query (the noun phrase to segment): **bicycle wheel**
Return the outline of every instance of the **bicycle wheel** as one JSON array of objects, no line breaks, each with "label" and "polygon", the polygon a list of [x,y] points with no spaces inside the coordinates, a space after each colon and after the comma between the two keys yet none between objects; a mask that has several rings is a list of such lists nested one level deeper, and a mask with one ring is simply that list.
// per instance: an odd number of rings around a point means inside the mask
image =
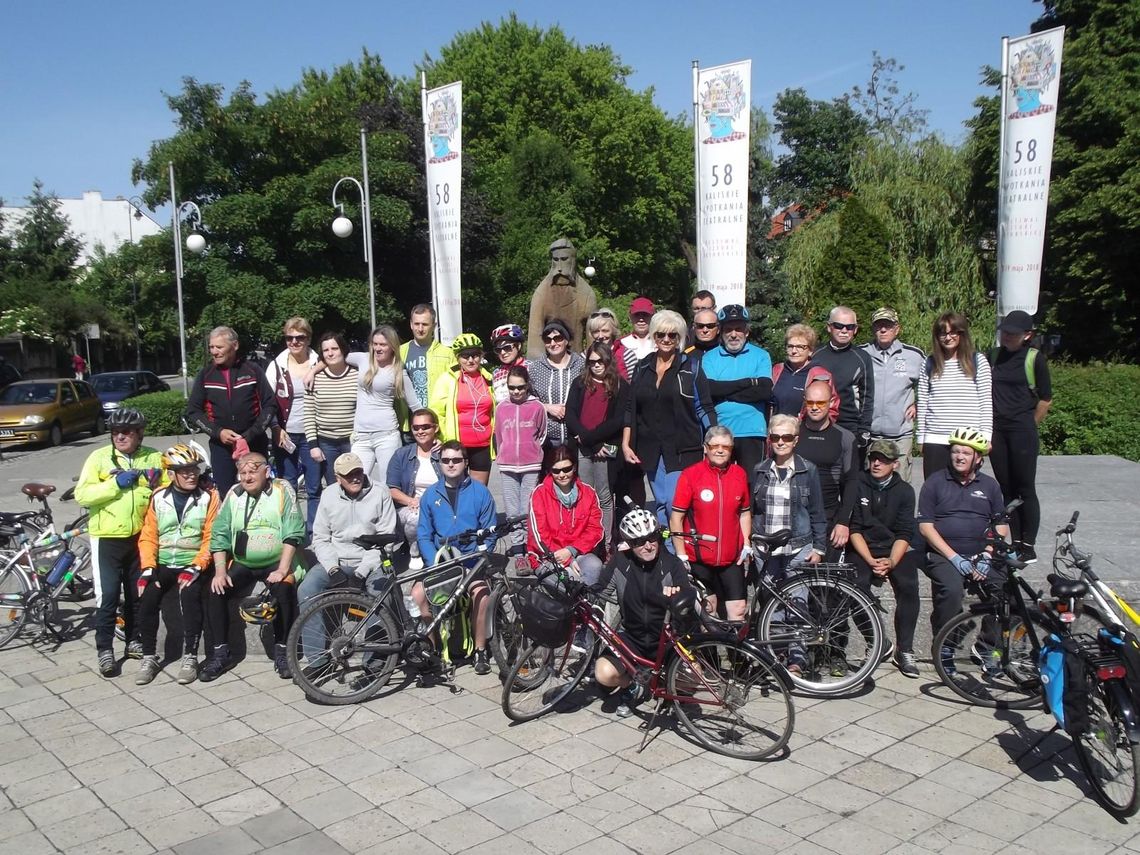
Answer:
[{"label": "bicycle wheel", "polygon": [[502,696],[502,710],[512,721],[527,722],[559,707],[575,691],[593,661],[597,640],[593,630],[583,626],[579,631],[580,637],[557,648],[544,647],[528,641],[520,652],[505,681]]},{"label": "bicycle wheel", "polygon": [[[1032,635],[1036,630],[1026,624],[1019,615],[1010,614],[1008,639],[1004,641],[1000,617],[995,610],[976,612],[963,612],[947,622],[936,635],[932,645],[932,654],[936,671],[944,684],[967,702],[978,706],[1007,709],[1025,709],[1041,704],[1041,684]],[[1041,619],[1031,612],[1031,624],[1040,624]]]},{"label": "bicycle wheel", "polygon": [[874,602],[858,588],[845,580],[825,575],[810,575],[810,570],[803,575],[789,579],[777,586],[776,593],[762,608],[757,621],[756,642],[789,668],[789,675],[796,688],[815,696],[837,696],[858,688],[869,678],[880,663],[885,644],[882,622]]},{"label": "bicycle wheel", "polygon": [[0,572],[0,648],[13,640],[19,633],[27,619],[27,599],[31,592],[24,575],[11,565],[12,555],[0,555],[0,566],[5,567]]},{"label": "bicycle wheel", "polygon": [[1079,761],[1093,789],[1094,796],[1109,813],[1121,820],[1134,815],[1140,805],[1140,793],[1138,789],[1138,768],[1140,764],[1140,747],[1129,739],[1124,717],[1115,698],[1099,680],[1091,679],[1089,687],[1088,710],[1090,725],[1088,732],[1073,736],[1074,747]]},{"label": "bicycle wheel", "polygon": [[673,703],[677,717],[695,739],[708,749],[727,756],[750,760],[759,760],[781,751],[789,741],[794,727],[794,710],[791,695],[771,659],[760,651],[731,638],[698,640],[687,648],[692,656],[691,662],[679,655],[670,662],[666,674],[666,684],[670,695],[685,697]]},{"label": "bicycle wheel", "polygon": [[490,648],[501,675],[505,677],[510,671],[527,640],[522,631],[521,620],[518,615],[513,596],[504,583],[499,582],[493,590],[490,596],[488,608],[491,620]]},{"label": "bicycle wheel", "polygon": [[311,700],[330,705],[360,703],[372,697],[388,682],[398,663],[399,653],[377,653],[369,648],[398,642],[402,635],[393,617],[383,608],[367,617],[376,600],[366,595],[350,591],[337,591],[322,595],[305,607],[292,626],[286,645],[287,654],[294,681]]}]

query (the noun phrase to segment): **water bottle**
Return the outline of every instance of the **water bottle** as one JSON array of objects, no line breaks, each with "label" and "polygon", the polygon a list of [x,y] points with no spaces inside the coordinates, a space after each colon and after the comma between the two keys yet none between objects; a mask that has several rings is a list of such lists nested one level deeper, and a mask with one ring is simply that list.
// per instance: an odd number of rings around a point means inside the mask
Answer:
[{"label": "water bottle", "polygon": [[414,619],[418,619],[420,615],[419,607],[410,593],[403,598],[405,608],[409,616]]},{"label": "water bottle", "polygon": [[47,576],[47,583],[50,588],[54,588],[63,582],[68,576],[76,560],[75,554],[69,550],[64,550],[57,558]]}]

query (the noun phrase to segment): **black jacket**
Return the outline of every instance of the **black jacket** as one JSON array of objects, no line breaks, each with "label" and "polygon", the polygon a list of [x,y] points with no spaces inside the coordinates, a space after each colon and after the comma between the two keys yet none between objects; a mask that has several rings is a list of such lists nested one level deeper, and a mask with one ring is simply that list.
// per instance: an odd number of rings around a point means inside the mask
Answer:
[{"label": "black jacket", "polygon": [[228,377],[212,363],[203,369],[195,379],[187,405],[187,416],[189,421],[217,441],[223,429],[232,429],[248,441],[266,430],[276,421],[276,408],[273,391],[261,367],[252,361],[240,359],[228,369]]},{"label": "black jacket", "polygon": [[607,564],[594,588],[604,590],[613,579],[617,592],[617,598],[622,620],[622,629],[633,642],[640,654],[651,657],[655,652],[670,601],[663,593],[664,587],[678,587],[683,590],[692,588],[688,573],[683,564],[662,545],[653,564],[644,565],[632,559],[628,553],[619,553]]},{"label": "black jacket", "polygon": [[616,396],[608,401],[606,416],[602,423],[592,429],[584,429],[579,418],[585,397],[585,383],[587,379],[584,373],[573,380],[566,404],[565,422],[570,435],[580,437],[579,448],[582,453],[588,456],[596,454],[603,444],[610,443],[620,446],[629,399],[630,384],[620,378]]},{"label": "black jacket", "polygon": [[625,424],[631,428],[630,445],[641,460],[642,468],[651,475],[656,469],[658,457],[663,457],[666,472],[676,472],[699,461],[702,456],[703,433],[702,420],[704,413],[696,394],[693,367],[689,357],[684,354],[677,354],[658,387],[656,376],[656,352],[639,361],[631,378],[629,406]]},{"label": "black jacket", "polygon": [[885,488],[879,488],[869,472],[863,471],[859,476],[856,488],[856,502],[851,524],[851,532],[862,534],[873,557],[879,558],[888,556],[895,541],[902,540],[912,543],[916,535],[915,514],[915,493],[910,484],[895,472]]},{"label": "black jacket", "polygon": [[811,360],[814,365],[822,366],[831,372],[834,384],[840,399],[839,413],[837,423],[855,434],[862,446],[870,437],[875,396],[874,385],[874,366],[869,355],[860,348],[849,345],[841,349],[836,349],[828,342],[817,349]]}]

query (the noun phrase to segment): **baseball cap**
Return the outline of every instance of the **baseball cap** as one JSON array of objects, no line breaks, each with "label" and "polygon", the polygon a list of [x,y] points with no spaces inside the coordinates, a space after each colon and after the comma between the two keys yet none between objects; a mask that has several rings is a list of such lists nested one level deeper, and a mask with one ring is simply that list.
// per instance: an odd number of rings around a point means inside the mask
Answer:
[{"label": "baseball cap", "polygon": [[349,453],[341,454],[336,460],[334,467],[335,474],[345,476],[356,469],[364,470],[363,462],[360,457],[354,453]]},{"label": "baseball cap", "polygon": [[887,320],[894,324],[899,324],[899,317],[897,313],[894,309],[887,307],[880,307],[872,314],[871,319],[872,324],[881,320]]},{"label": "baseball cap", "polygon": [[630,307],[629,312],[631,316],[638,313],[644,313],[653,314],[655,311],[654,303],[648,298],[643,296],[639,296],[632,301]]},{"label": "baseball cap", "polygon": [[893,440],[885,439],[879,439],[871,442],[868,448],[868,457],[872,454],[878,454],[892,460],[896,460],[902,456],[897,444]]},{"label": "baseball cap", "polygon": [[731,304],[723,307],[718,311],[718,319],[722,323],[737,321],[750,321],[750,316],[746,307],[738,304]]},{"label": "baseball cap", "polygon": [[999,330],[1005,332],[1025,333],[1035,328],[1032,317],[1027,313],[1023,311],[1017,310],[1006,315],[999,326]]}]

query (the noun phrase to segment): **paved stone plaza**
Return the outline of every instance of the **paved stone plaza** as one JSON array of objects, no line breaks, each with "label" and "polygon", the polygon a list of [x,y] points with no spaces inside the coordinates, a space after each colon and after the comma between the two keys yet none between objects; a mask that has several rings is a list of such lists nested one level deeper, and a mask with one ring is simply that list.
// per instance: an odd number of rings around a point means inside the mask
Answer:
[{"label": "paved stone plaza", "polygon": [[[251,656],[213,684],[175,685],[172,662],[151,686],[135,687],[133,661],[112,681],[99,677],[90,633],[59,646],[13,643],[0,658],[0,853],[76,852],[277,853],[628,853],[793,853],[1140,852],[1140,822],[1118,823],[1085,794],[1068,740],[1042,712],[1003,712],[964,707],[939,686],[927,661],[920,680],[906,680],[890,665],[879,669],[875,686],[852,698],[824,701],[796,698],[796,728],[786,757],[751,764],[722,758],[691,743],[665,718],[639,754],[648,709],[619,721],[599,697],[577,711],[513,726],[499,709],[500,681],[459,669],[456,692],[441,686],[421,690],[397,678],[381,696],[360,707],[323,707],[310,703],[292,683],[280,680],[250,638]],[[12,455],[0,467],[0,506],[12,509],[19,482],[37,477],[65,486],[90,447]],[[1100,516],[1115,488],[1106,477],[1133,482],[1140,466],[1106,458],[1094,497]],[[1133,498],[1119,501],[1116,521],[1096,523],[1118,549],[1134,539]],[[1047,505],[1045,528],[1068,517],[1069,503],[1087,507],[1067,483]],[[1060,479],[1044,460],[1043,484]]]}]

